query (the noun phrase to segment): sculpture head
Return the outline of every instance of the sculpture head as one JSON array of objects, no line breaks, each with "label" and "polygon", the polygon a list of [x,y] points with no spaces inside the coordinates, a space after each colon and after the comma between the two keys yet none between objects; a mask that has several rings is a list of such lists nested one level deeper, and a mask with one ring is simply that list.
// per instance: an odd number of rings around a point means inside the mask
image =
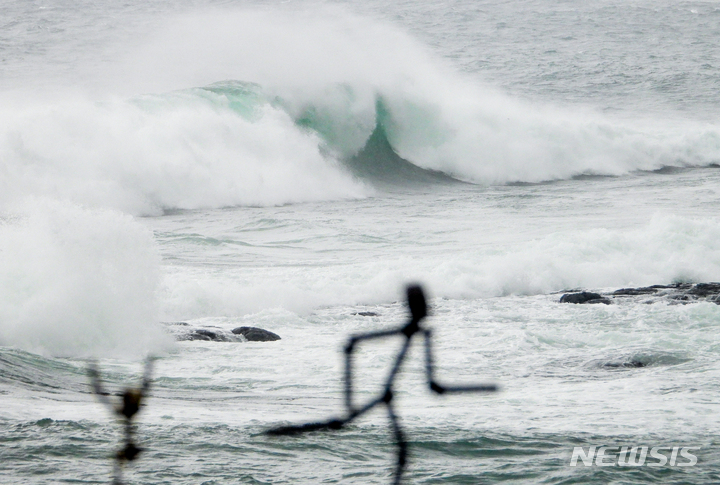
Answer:
[{"label": "sculpture head", "polygon": [[417,323],[422,319],[427,316],[427,307],[424,293],[421,286],[417,285],[409,285],[407,288],[407,298],[412,317],[413,322]]},{"label": "sculpture head", "polygon": [[123,394],[123,402],[122,407],[120,410],[120,414],[124,415],[128,419],[132,419],[133,416],[139,411],[141,403],[142,397],[142,392],[138,389],[126,389]]}]

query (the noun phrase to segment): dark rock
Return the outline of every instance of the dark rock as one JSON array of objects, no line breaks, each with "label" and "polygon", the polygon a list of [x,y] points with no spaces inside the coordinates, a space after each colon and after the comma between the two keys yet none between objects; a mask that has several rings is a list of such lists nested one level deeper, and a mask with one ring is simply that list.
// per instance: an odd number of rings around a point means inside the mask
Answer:
[{"label": "dark rock", "polygon": [[601,294],[582,291],[584,292],[576,293],[564,294],[560,299],[560,303],[572,303],[576,304],[593,303],[605,303],[605,301],[592,301],[595,300],[607,300],[608,305],[610,301],[603,297]]},{"label": "dark rock", "polygon": [[[582,291],[564,294],[559,301],[563,303],[571,303],[588,304],[601,303],[605,304],[630,302],[650,304],[658,302],[664,302],[671,305],[686,304],[703,301],[714,303],[720,305],[720,283],[713,282],[709,283],[676,283],[668,285],[656,285],[634,288],[622,288],[605,295],[597,293]],[[635,297],[644,297],[639,302]]]},{"label": "dark rock", "polygon": [[654,285],[646,287],[632,288],[622,288],[611,293],[612,296],[633,296],[644,295],[657,294],[663,290],[678,290],[678,291],[690,289],[694,285],[686,283],[675,283],[677,284],[665,285]]},{"label": "dark rock", "polygon": [[370,311],[363,311],[359,312],[353,314],[355,315],[366,316],[380,316],[379,313],[374,312]]},{"label": "dark rock", "polygon": [[213,341],[224,342],[235,341],[231,338],[221,332],[204,329],[194,329],[192,332],[179,336],[178,339],[181,340],[198,341],[196,340],[205,341]]},{"label": "dark rock", "polygon": [[617,290],[612,293],[613,296],[634,296],[641,295],[654,294],[658,292],[659,288],[655,287],[642,287],[640,288],[625,288]]},{"label": "dark rock", "polygon": [[280,336],[272,332],[260,328],[252,327],[240,327],[236,328],[231,332],[219,327],[195,327],[185,322],[163,322],[169,332],[174,336],[177,341],[202,341],[225,342],[262,341],[269,341],[280,340]]},{"label": "dark rock", "polygon": [[260,328],[243,326],[244,327],[238,327],[232,330],[232,334],[240,335],[244,336],[246,340],[251,341],[274,341],[279,340],[282,338],[274,333]]},{"label": "dark rock", "polygon": [[603,367],[608,368],[642,368],[648,365],[638,360],[634,359],[628,362],[610,362],[603,364]]},{"label": "dark rock", "polygon": [[604,304],[609,305],[613,302],[609,299],[604,297],[602,298],[594,299],[585,301],[581,303],[585,304]]},{"label": "dark rock", "polygon": [[720,294],[720,283],[698,283],[688,291],[688,294],[695,296],[699,298],[703,298],[714,297],[715,300]]}]

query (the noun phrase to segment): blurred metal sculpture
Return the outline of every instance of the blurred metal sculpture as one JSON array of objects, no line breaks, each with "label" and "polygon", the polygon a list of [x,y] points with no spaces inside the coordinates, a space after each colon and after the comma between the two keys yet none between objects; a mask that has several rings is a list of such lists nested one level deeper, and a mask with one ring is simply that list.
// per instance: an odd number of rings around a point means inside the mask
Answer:
[{"label": "blurred metal sculpture", "polygon": [[[385,406],[397,447],[397,462],[394,474],[394,485],[400,485],[407,461],[407,444],[393,405],[393,385],[414,336],[419,333],[423,336],[425,347],[425,364],[427,381],[430,390],[438,394],[481,392],[494,392],[499,388],[493,384],[484,384],[460,386],[448,386],[439,384],[435,378],[432,345],[432,330],[421,327],[420,323],[427,315],[427,306],[422,288],[417,285],[407,286],[407,301],[412,316],[406,325],[390,330],[366,333],[352,336],[345,347],[345,382],[344,395],[347,415],[342,418],[337,418],[326,421],[279,427],[268,430],[265,434],[277,436],[294,435],[306,432],[321,430],[337,430],[379,405]],[[367,340],[375,340],[400,335],[404,336],[405,340],[386,379],[383,393],[360,408],[353,403],[353,361],[352,357],[358,343]]]},{"label": "blurred metal sculpture", "polygon": [[143,450],[136,445],[134,440],[135,428],[133,420],[143,405],[143,399],[149,391],[154,358],[146,358],[142,382],[140,388],[127,388],[120,395],[121,401],[114,405],[110,398],[110,393],[104,390],[97,365],[94,361],[89,364],[88,372],[94,392],[100,401],[108,407],[122,422],[124,426],[124,446],[116,453],[112,485],[123,485],[122,472],[124,465],[135,460]]}]

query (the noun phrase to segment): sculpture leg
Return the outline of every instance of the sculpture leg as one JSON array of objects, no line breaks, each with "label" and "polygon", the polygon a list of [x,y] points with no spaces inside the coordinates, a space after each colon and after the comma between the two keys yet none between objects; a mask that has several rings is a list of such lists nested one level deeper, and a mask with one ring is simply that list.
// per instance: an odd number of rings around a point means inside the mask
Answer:
[{"label": "sculpture leg", "polygon": [[396,485],[400,485],[407,461],[407,443],[403,432],[399,424],[398,419],[391,402],[387,401],[386,405],[393,434],[398,449],[397,452],[397,462],[395,470],[393,484]]},{"label": "sculpture leg", "polygon": [[116,460],[114,465],[113,472],[113,478],[112,485],[123,485],[122,476],[122,468],[121,464],[119,460]]}]

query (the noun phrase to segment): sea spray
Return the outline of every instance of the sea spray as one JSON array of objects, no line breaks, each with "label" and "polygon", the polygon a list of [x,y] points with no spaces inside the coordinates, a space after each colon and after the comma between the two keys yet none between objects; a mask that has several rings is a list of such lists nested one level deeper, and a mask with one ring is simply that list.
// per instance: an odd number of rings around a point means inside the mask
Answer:
[{"label": "sea spray", "polygon": [[13,346],[38,353],[59,356],[114,356],[126,358],[165,348],[169,341],[158,324],[157,301],[160,257],[150,232],[127,215],[115,211],[86,209],[71,203],[43,200],[32,200],[16,206],[10,216],[5,213],[0,229],[0,345]]},{"label": "sea spray", "polygon": [[0,164],[6,176],[0,179],[0,202],[10,202],[27,194],[65,198],[82,204],[119,209],[135,215],[161,214],[164,209],[187,209],[244,205],[272,205],[303,201],[359,197],[370,193],[331,158],[321,154],[318,137],[295,126],[287,114],[266,104],[256,107],[254,119],[248,120],[230,106],[226,98],[204,91],[200,95],[191,91],[160,96],[145,96],[127,100],[114,99],[96,103],[82,97],[69,97],[44,106],[31,100],[0,109],[0,140]]}]

